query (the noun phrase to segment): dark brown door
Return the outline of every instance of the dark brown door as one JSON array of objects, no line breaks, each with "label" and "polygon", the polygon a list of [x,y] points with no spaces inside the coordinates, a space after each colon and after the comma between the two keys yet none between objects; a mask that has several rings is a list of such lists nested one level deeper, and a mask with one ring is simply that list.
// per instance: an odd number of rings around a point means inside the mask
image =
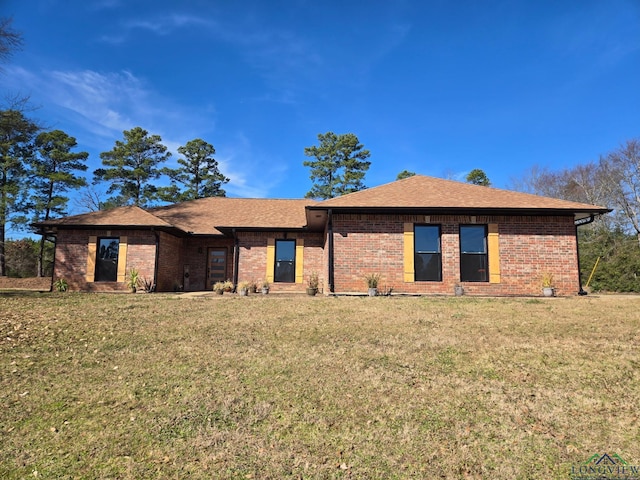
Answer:
[{"label": "dark brown door", "polygon": [[227,248],[208,248],[207,280],[206,289],[211,290],[214,283],[220,281],[225,281],[226,277]]}]

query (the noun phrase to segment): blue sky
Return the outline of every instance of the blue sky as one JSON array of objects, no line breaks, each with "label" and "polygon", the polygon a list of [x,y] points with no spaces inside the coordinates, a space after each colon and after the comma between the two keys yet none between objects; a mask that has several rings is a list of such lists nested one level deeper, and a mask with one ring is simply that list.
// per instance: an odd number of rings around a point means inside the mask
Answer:
[{"label": "blue sky", "polygon": [[393,181],[404,168],[421,174],[461,179],[473,168],[482,168],[496,187],[507,187],[536,164],[554,170],[592,161],[640,134],[640,8],[639,0],[493,1],[350,1],[265,0],[261,1],[11,0],[0,0],[0,16],[13,16],[13,27],[23,33],[25,45],[4,67],[0,80],[2,91],[30,95],[33,104],[41,107],[32,114],[51,128],[58,128],[77,138],[81,149],[90,152],[89,172],[101,166],[99,152],[110,150],[125,130],[138,126],[160,136],[174,154],[177,147],[196,137],[215,145],[222,172],[232,179],[226,187],[228,196],[286,198],[302,197],[312,187],[303,147],[317,144],[317,133],[354,133],[371,153],[372,165],[364,181],[370,187]]}]

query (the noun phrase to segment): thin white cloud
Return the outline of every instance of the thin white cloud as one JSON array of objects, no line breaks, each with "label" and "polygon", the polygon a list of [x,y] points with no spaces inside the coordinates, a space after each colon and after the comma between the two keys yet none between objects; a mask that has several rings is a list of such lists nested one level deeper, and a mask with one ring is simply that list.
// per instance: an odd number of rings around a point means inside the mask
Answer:
[{"label": "thin white cloud", "polygon": [[616,4],[617,8],[613,8],[608,4],[595,2],[580,8],[572,9],[549,24],[547,36],[550,48],[569,58],[588,58],[590,63],[597,69],[606,68],[618,63],[629,56],[640,50],[640,37],[638,33],[638,23],[629,22],[629,18],[637,18],[640,13],[637,2],[629,2],[621,1]]},{"label": "thin white cloud", "polygon": [[70,72],[54,71],[47,74],[52,81],[50,85],[53,94],[51,100],[63,107],[79,114],[93,123],[110,130],[120,131],[131,128],[133,121],[127,111],[137,112],[144,108],[147,93],[139,80],[129,72],[102,74],[92,71],[86,70],[77,72]]},{"label": "thin white cloud", "polygon": [[206,125],[210,130],[214,125],[211,110],[199,112],[182,105],[177,105],[170,99],[158,95],[146,83],[128,71],[101,73],[89,70],[75,71],[45,71],[38,74],[19,67],[10,67],[11,88],[28,92],[34,105],[43,105],[51,122],[66,124],[72,135],[100,144],[101,148],[120,138],[123,131],[138,126],[163,137],[163,142],[173,152],[196,132],[201,135],[206,135],[199,126]]},{"label": "thin white cloud", "polygon": [[136,28],[148,30],[160,35],[165,35],[170,33],[179,28],[183,28],[191,26],[215,26],[215,22],[204,18],[191,15],[181,14],[171,14],[151,20],[132,20],[124,22],[124,27],[128,29],[134,29]]},{"label": "thin white cloud", "polygon": [[33,72],[20,67],[12,67],[9,76],[12,81],[12,87],[28,91],[34,102],[45,105],[47,109],[63,109],[76,115],[83,120],[82,127],[104,135],[131,127],[132,117],[129,113],[143,108],[147,94],[141,82],[129,72],[102,74],[90,70],[78,71],[53,71]]},{"label": "thin white cloud", "polygon": [[210,130],[215,125],[211,117],[214,113],[210,107],[199,110],[176,104],[173,100],[156,93],[147,82],[128,71],[101,73],[90,70],[68,71],[53,70],[36,73],[20,68],[13,67],[10,75],[16,88],[28,89],[36,102],[51,107],[58,107],[75,115],[82,120],[81,128],[91,130],[98,134],[111,136],[116,132],[121,132],[139,125],[153,133],[173,133],[175,137],[180,138],[184,132],[192,132],[195,125],[206,125]]},{"label": "thin white cloud", "polygon": [[[159,96],[146,83],[128,71],[103,73],[88,70],[78,71],[50,71],[37,75],[22,68],[12,67],[10,74],[15,83],[31,90],[36,101],[43,104],[59,118],[64,117],[67,123],[74,124],[69,133],[77,137],[81,143],[91,145],[96,153],[111,147],[116,140],[121,140],[123,131],[138,126],[162,137],[162,142],[172,154],[168,166],[177,166],[177,148],[198,136],[208,142],[214,123],[211,118],[210,107],[206,107],[204,112],[173,104],[170,100]],[[237,133],[223,143],[214,143],[219,153],[215,156],[219,163],[221,172],[232,180],[224,189],[232,196],[264,198],[279,184],[286,172],[286,163],[280,159],[271,158],[263,152],[256,152],[248,138],[241,133]],[[202,125],[207,125],[208,131],[202,131]]]},{"label": "thin white cloud", "polygon": [[135,36],[145,32],[162,37],[180,34],[176,31],[187,28],[201,28],[203,42],[222,43],[240,56],[246,64],[265,80],[268,91],[246,99],[250,101],[261,101],[289,104],[295,104],[303,91],[310,88],[310,84],[320,82],[317,74],[325,63],[321,53],[323,47],[309,36],[296,33],[292,29],[282,28],[274,29],[262,24],[257,17],[249,14],[236,18],[225,19],[220,17],[210,9],[206,9],[199,15],[184,13],[164,13],[154,14],[141,18],[125,18],[112,27],[110,31],[100,37],[101,41],[116,45],[121,45],[132,40]]},{"label": "thin white cloud", "polygon": [[269,193],[283,180],[287,173],[287,164],[280,158],[275,158],[266,152],[257,152],[246,135],[240,131],[231,137],[230,141],[222,144],[215,150],[225,153],[214,156],[218,161],[221,172],[231,180],[224,188],[230,196],[237,196],[247,198],[264,198],[269,197]]},{"label": "thin white cloud", "polygon": [[105,35],[100,38],[104,42],[115,44],[119,44],[129,40],[135,30],[143,30],[148,31],[160,36],[166,36],[178,29],[196,26],[211,28],[216,28],[217,24],[214,20],[192,15],[176,13],[172,14],[152,17],[144,19],[131,19],[122,21],[117,32]]}]

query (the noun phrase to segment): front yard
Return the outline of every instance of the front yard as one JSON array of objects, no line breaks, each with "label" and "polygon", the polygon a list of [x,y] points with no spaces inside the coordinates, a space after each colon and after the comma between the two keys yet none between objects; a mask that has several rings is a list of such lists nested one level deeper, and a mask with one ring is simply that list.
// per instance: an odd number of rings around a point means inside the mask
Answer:
[{"label": "front yard", "polygon": [[615,453],[631,465],[640,465],[640,328],[640,297],[581,297],[559,299],[403,298],[348,298],[252,296],[127,295],[0,293],[0,435],[0,478],[457,478],[528,479],[569,478],[572,468],[584,464],[593,454]]}]

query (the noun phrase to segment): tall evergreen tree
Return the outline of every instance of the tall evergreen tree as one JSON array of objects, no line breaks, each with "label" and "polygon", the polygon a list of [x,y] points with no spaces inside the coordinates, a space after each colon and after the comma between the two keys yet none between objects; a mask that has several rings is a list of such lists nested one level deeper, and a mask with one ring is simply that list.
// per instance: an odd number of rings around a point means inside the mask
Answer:
[{"label": "tall evergreen tree", "polygon": [[[160,198],[165,201],[174,202],[192,200],[200,198],[227,195],[222,186],[229,182],[229,178],[225,177],[219,170],[218,163],[213,156],[216,149],[210,144],[201,139],[194,139],[179,147],[178,152],[185,157],[178,159],[179,168],[175,169],[164,167],[161,172],[171,178],[171,186],[161,189]],[[181,190],[178,185],[182,185],[185,189]]]},{"label": "tall evergreen tree", "polygon": [[[63,195],[71,189],[77,189],[86,185],[86,180],[75,173],[88,170],[85,162],[90,154],[86,152],[71,152],[77,145],[76,139],[59,130],[53,131],[40,133],[35,140],[36,154],[31,161],[32,191],[31,199],[34,221],[45,221],[53,217],[65,215],[69,198]],[[40,244],[38,259],[38,276],[43,276],[43,255],[45,240],[43,235]]]},{"label": "tall evergreen tree", "polygon": [[318,134],[319,146],[305,147],[304,152],[307,157],[314,157],[315,160],[304,161],[303,165],[311,168],[310,178],[314,183],[311,190],[305,194],[307,198],[327,199],[365,189],[363,181],[366,172],[372,163],[366,160],[370,157],[370,152],[364,148],[355,135],[351,133],[337,135],[331,131],[324,134]]},{"label": "tall evergreen tree", "polygon": [[19,215],[25,213],[25,203],[28,191],[27,184],[27,163],[33,152],[33,139],[39,129],[39,127],[19,110],[10,109],[0,111],[0,276],[6,276],[5,248],[6,230],[9,224],[26,223],[26,217]]},{"label": "tall evergreen tree", "polygon": [[114,148],[110,151],[101,153],[102,164],[108,168],[101,168],[94,171],[94,182],[104,181],[110,183],[107,193],[116,193],[117,195],[109,199],[107,203],[114,206],[119,205],[134,205],[144,207],[157,199],[158,188],[150,182],[161,176],[161,164],[171,156],[159,135],[151,135],[145,130],[140,127],[136,127],[123,133],[125,141],[116,141]]},{"label": "tall evergreen tree", "polygon": [[416,175],[416,173],[405,169],[399,173],[398,174],[396,178],[396,180],[399,180],[411,177]]},{"label": "tall evergreen tree", "polygon": [[479,169],[472,169],[466,177],[467,182],[472,184],[484,186],[490,186],[491,182],[483,170]]}]

